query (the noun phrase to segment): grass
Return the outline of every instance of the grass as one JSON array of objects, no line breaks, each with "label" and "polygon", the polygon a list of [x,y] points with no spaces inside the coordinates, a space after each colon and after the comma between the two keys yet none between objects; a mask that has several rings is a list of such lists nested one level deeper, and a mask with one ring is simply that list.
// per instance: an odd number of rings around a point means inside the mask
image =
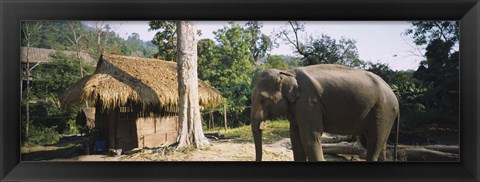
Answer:
[{"label": "grass", "polygon": [[[262,137],[263,137],[263,142],[269,144],[279,140],[280,139],[289,137],[289,122],[286,120],[277,120],[273,121],[267,120],[265,124]],[[205,130],[205,133],[211,133],[218,132],[225,135],[225,137],[234,139],[234,142],[253,142],[253,138],[251,129],[250,125],[229,129],[226,132],[222,127],[214,128],[209,130]]]}]

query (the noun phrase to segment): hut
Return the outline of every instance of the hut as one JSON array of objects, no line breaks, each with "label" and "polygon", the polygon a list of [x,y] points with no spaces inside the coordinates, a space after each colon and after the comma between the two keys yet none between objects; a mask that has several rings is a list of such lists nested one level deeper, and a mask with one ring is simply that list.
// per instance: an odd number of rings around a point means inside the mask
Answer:
[{"label": "hut", "polygon": [[[71,86],[67,90],[59,99],[63,108],[73,104],[82,104],[87,102],[95,105],[95,128],[104,132],[108,147],[114,149],[130,150],[134,148],[157,147],[169,145],[175,142],[178,131],[178,94],[177,71],[176,63],[153,59],[113,55],[102,55],[98,61],[96,70],[93,74],[83,78]],[[216,106],[221,102],[222,98],[218,91],[199,80],[199,98],[201,108]]]},{"label": "hut", "polygon": [[[53,60],[51,56],[52,55],[58,52],[62,52],[67,55],[69,56],[76,55],[77,53],[73,51],[62,51],[51,49],[40,48],[32,47],[21,47],[20,52],[21,50],[20,59],[22,64],[26,64],[28,62],[32,64],[47,63],[52,62]],[[91,57],[88,53],[83,52],[79,52],[78,56],[86,63],[90,64],[94,64],[96,60]],[[29,58],[27,62],[27,57]]]},{"label": "hut", "polygon": [[[51,56],[60,52],[64,53],[65,55],[72,56],[77,54],[77,52],[71,51],[63,51],[51,49],[38,48],[34,47],[20,47],[20,61],[22,68],[22,73],[21,80],[22,78],[21,87],[23,91],[25,85],[26,85],[27,80],[37,82],[42,80],[37,79],[32,76],[33,75],[27,72],[32,70],[36,67],[41,64],[46,64],[50,63],[55,60]],[[83,52],[79,52],[78,55],[83,62],[89,65],[95,65],[97,61],[88,55],[90,54]],[[27,68],[27,63],[28,64],[28,71]]]}]

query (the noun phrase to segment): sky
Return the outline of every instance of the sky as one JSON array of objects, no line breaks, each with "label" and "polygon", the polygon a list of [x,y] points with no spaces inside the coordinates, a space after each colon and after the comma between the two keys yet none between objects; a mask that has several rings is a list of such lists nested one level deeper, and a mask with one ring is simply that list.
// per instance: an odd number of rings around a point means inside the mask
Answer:
[{"label": "sky", "polygon": [[[346,38],[355,40],[360,59],[376,63],[378,62],[388,64],[391,69],[396,70],[405,70],[418,68],[419,62],[424,58],[420,56],[425,52],[420,51],[411,38],[403,34],[411,25],[405,21],[305,21],[305,30],[300,37],[300,40],[307,38],[308,36],[319,37],[324,34],[336,39]],[[155,34],[155,31],[149,31],[148,21],[110,21],[105,23],[109,24],[116,33],[121,37],[126,39],[130,34],[135,32],[139,34],[140,38],[145,41],[151,41]],[[202,35],[198,39],[208,38],[215,40],[212,32],[228,25],[228,21],[196,21],[194,26],[202,31]],[[262,33],[273,36],[273,32],[289,24],[285,21],[263,21]],[[271,54],[295,55],[293,49],[288,45],[280,43],[279,47],[272,49]],[[235,22],[242,25],[246,22]],[[84,22],[87,24],[95,24],[91,22]]]}]

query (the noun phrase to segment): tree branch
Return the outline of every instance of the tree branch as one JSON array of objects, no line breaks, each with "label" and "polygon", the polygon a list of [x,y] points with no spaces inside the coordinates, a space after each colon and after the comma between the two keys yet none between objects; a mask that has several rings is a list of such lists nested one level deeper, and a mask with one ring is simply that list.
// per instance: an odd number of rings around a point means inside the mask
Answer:
[{"label": "tree branch", "polygon": [[[296,47],[298,53],[304,56],[305,58],[305,54],[304,52],[300,47],[300,45],[298,35],[298,31],[296,27],[295,28],[292,22],[294,21],[289,21],[289,23],[293,30],[295,37],[295,42],[297,42],[292,44]],[[292,42],[291,40],[290,42]]]}]

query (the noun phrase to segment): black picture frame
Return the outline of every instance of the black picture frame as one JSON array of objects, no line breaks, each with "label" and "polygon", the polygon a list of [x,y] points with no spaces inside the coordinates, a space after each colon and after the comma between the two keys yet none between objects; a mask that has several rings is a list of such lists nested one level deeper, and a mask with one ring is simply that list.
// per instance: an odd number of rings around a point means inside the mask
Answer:
[{"label": "black picture frame", "polygon": [[[0,56],[0,181],[118,181],[122,180],[139,181],[193,181],[200,180],[243,181],[247,180],[260,181],[476,181],[480,179],[479,170],[479,108],[480,14],[480,4],[478,0],[306,0],[163,0],[159,1],[145,0],[87,1],[73,0],[0,0]],[[149,20],[151,19],[194,20],[374,20],[460,20],[460,78],[460,113],[461,125],[460,162],[396,163],[391,162],[377,163],[333,163],[249,162],[73,162],[20,162],[20,20]]]}]

